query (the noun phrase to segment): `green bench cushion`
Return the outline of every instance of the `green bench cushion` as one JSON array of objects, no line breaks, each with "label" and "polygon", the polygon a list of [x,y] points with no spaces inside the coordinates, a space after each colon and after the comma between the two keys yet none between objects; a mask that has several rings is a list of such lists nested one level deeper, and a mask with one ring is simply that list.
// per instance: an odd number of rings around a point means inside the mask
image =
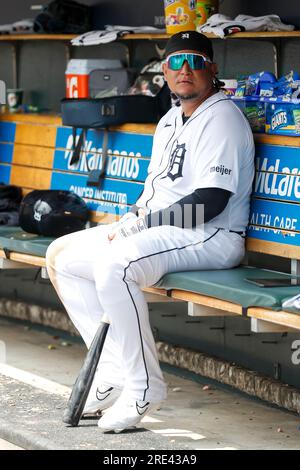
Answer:
[{"label": "green bench cushion", "polygon": [[50,244],[54,239],[50,237],[45,237],[25,232],[19,227],[8,227],[0,226],[0,249],[6,248],[10,251],[15,251],[21,253],[44,257],[47,249]]},{"label": "green bench cushion", "polygon": [[[280,310],[283,302],[286,298],[291,297],[299,293],[300,287],[287,287],[265,288],[256,286],[246,281],[245,278],[279,278],[291,277],[285,274],[262,269],[249,267],[240,267],[228,270],[195,271],[171,273],[164,276],[154,287],[170,290],[177,289],[197,293],[225,300],[247,307],[269,307],[275,310]],[[0,227],[0,248],[7,248],[8,250],[43,257],[45,257],[47,248],[54,239],[24,232],[20,227]],[[300,313],[295,309],[288,309],[296,313]]]},{"label": "green bench cushion", "polygon": [[[281,310],[283,301],[288,297],[296,295],[300,290],[299,286],[291,287],[275,287],[269,288],[259,287],[246,281],[245,278],[286,278],[288,275],[257,268],[247,267],[239,267],[227,270],[195,271],[171,273],[164,276],[154,287],[170,290],[175,289],[187,291],[209,296],[239,304],[246,308],[249,307],[269,307],[275,310]],[[294,308],[295,312],[299,313]]]}]

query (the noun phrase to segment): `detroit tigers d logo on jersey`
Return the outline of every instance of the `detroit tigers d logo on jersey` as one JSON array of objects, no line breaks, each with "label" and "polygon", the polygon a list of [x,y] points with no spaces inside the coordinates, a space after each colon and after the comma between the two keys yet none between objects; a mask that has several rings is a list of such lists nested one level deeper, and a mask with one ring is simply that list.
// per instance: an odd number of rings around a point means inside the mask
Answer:
[{"label": "detroit tigers d logo on jersey", "polygon": [[183,166],[186,152],[186,144],[177,144],[177,145],[171,156],[170,164],[167,175],[164,178],[168,177],[173,181],[178,178],[183,176],[182,171]]}]

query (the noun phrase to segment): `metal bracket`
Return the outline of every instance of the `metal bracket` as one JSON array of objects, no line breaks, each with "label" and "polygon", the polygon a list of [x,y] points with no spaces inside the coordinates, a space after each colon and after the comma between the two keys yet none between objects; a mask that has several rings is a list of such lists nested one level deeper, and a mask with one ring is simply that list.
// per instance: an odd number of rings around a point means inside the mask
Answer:
[{"label": "metal bracket", "polygon": [[41,278],[44,279],[48,279],[46,280],[50,279],[49,276],[48,272],[46,267],[42,267],[41,270]]},{"label": "metal bracket", "polygon": [[14,88],[18,88],[19,84],[18,62],[19,48],[19,44],[18,46],[17,42],[12,42],[11,46],[12,52],[12,75],[13,81],[12,79],[13,87]]},{"label": "metal bracket", "polygon": [[188,302],[188,315],[194,317],[219,317],[232,316],[236,316],[236,314],[235,313],[211,307],[199,305],[192,302]]},{"label": "metal bracket", "polygon": [[31,265],[27,265],[23,263],[14,261],[12,261],[9,259],[4,258],[0,258],[0,269],[6,270],[9,269],[26,269],[31,268]]},{"label": "metal bracket", "polygon": [[274,73],[277,79],[279,78],[281,71],[281,61],[280,63],[281,56],[282,42],[280,38],[278,38],[272,41],[274,56]]},{"label": "metal bracket", "polygon": [[71,58],[71,48],[69,42],[64,44],[65,48],[65,53],[66,67]]},{"label": "metal bracket", "polygon": [[300,261],[296,259],[291,259],[291,275],[294,277],[299,277],[300,275]]},{"label": "metal bracket", "polygon": [[0,105],[6,103],[6,86],[4,81],[0,80]]}]

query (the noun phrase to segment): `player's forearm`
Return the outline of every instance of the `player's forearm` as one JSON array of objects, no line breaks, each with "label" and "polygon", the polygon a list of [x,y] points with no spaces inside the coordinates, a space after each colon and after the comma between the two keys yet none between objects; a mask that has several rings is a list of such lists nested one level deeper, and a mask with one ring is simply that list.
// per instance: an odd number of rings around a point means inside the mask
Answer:
[{"label": "player's forearm", "polygon": [[[165,209],[154,212],[147,215],[146,220],[148,228],[163,225],[167,225],[176,226],[182,228],[192,228],[204,222],[208,222],[221,213],[225,208],[231,194],[230,192],[219,188],[202,188],[196,190]],[[204,214],[199,208],[200,204],[204,206]]]}]

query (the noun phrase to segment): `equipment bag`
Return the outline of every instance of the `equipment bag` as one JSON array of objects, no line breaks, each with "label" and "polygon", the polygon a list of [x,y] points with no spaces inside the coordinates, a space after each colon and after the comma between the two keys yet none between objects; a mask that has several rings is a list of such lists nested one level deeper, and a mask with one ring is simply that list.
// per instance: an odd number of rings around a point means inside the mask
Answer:
[{"label": "equipment bag", "polygon": [[167,87],[163,87],[156,97],[141,95],[125,95],[100,98],[79,98],[63,99],[61,103],[62,121],[64,125],[79,128],[100,128],[127,123],[157,123],[160,118],[170,108],[170,95]]},{"label": "equipment bag", "polygon": [[6,185],[0,182],[0,225],[17,226],[19,222],[19,211],[20,203],[22,199],[22,192],[21,188],[13,185]]},{"label": "equipment bag", "polygon": [[27,232],[34,233],[45,236],[58,237],[70,233],[84,229],[88,220],[89,212],[87,205],[79,196],[71,192],[63,190],[34,190],[26,195],[21,203],[20,210],[20,218],[19,222],[22,229]]},{"label": "equipment bag", "polygon": [[104,70],[105,69],[97,69],[90,72],[89,77],[89,96],[92,98],[100,98],[113,96],[120,95],[124,94],[132,84],[136,74],[134,70],[129,68],[121,67],[123,68],[113,69],[109,68]]},{"label": "equipment bag", "polygon": [[[107,129],[109,126],[127,123],[157,123],[160,118],[169,110],[171,101],[169,89],[165,84],[155,97],[142,95],[125,95],[93,99],[89,98],[69,99],[63,99],[61,103],[62,121],[64,125],[73,127],[73,154],[71,160],[71,165],[79,162],[81,150],[85,141],[86,130],[90,128],[104,128],[104,140],[102,152],[102,170],[92,170],[89,174],[87,185],[99,187],[105,176],[107,161],[107,148],[108,134]],[[76,134],[77,128],[81,128],[82,130],[79,138],[76,143]]]},{"label": "equipment bag", "polygon": [[12,185],[6,185],[2,183],[0,183],[0,211],[18,210],[19,208],[20,203],[22,199],[22,191],[20,187]]},{"label": "equipment bag", "polygon": [[91,23],[91,10],[89,6],[84,5],[72,0],[53,0],[44,7],[42,12],[34,19],[34,31],[38,33],[54,33],[77,34],[81,34],[88,31],[92,28]]}]

